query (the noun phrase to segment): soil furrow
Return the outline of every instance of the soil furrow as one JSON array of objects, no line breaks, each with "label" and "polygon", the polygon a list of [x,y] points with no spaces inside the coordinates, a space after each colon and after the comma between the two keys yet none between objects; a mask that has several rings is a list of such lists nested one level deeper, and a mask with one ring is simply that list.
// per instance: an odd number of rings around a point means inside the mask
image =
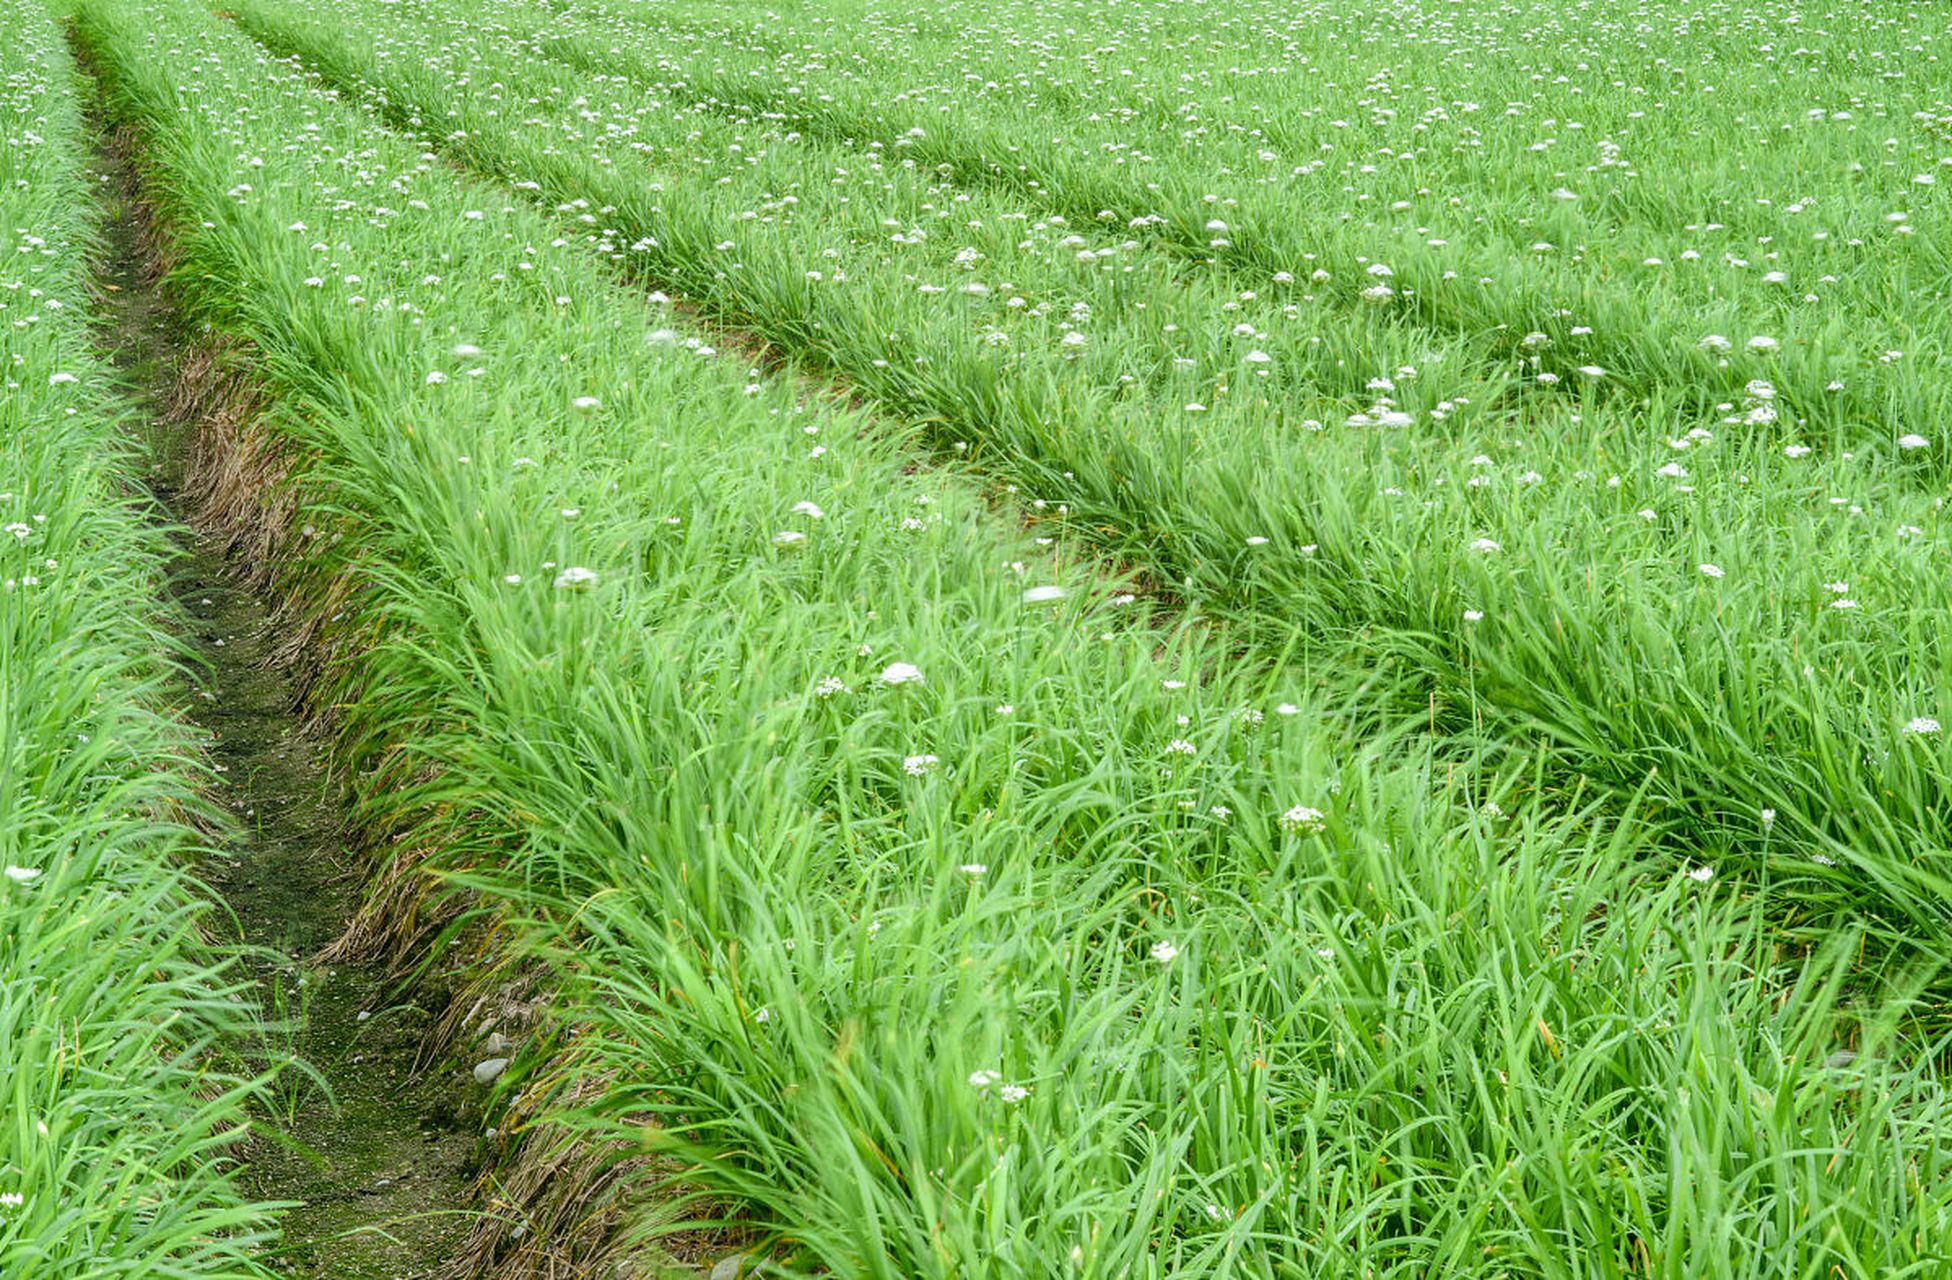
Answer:
[{"label": "soil furrow", "polygon": [[229,560],[196,525],[183,474],[197,424],[172,422],[167,409],[194,367],[188,335],[160,289],[139,177],[98,121],[97,181],[104,207],[102,247],[95,269],[103,316],[102,342],[129,385],[158,518],[177,530],[171,589],[197,661],[188,716],[207,736],[218,796],[233,818],[202,875],[227,901],[259,983],[273,1037],[263,1048],[265,1067],[279,1069],[275,1115],[262,1116],[246,1157],[245,1189],[256,1198],[293,1204],[267,1265],[295,1276],[337,1280],[399,1280],[427,1275],[451,1257],[468,1224],[470,1144],[464,1121],[471,1086],[465,1071],[416,1066],[425,1034],[436,1015],[376,964],[321,963],[316,956],[345,926],[359,897],[337,783],[330,774],[323,744],[309,733],[291,673],[281,665],[275,610],[250,584],[263,576]]}]

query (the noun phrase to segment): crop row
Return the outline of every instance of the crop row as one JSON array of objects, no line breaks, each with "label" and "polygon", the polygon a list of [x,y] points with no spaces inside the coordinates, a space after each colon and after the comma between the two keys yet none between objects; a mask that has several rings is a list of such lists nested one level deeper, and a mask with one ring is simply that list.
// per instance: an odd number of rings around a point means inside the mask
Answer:
[{"label": "crop row", "polygon": [[179,653],[161,596],[169,550],[130,492],[134,462],[111,372],[91,342],[85,256],[95,241],[88,144],[73,68],[55,25],[34,0],[3,0],[0,12],[0,333],[0,653],[0,1258],[0,1276],[252,1276],[245,1255],[264,1223],[231,1186],[230,1146],[240,1136],[255,1085],[237,1072],[237,1052],[255,1025],[239,997],[246,980],[209,942],[210,913],[187,870],[214,815],[197,794],[203,767],[189,728],[171,715]]},{"label": "crop row", "polygon": [[[1943,1230],[1948,1203],[1936,1089],[1924,1059],[1890,1053],[1885,1023],[1839,1024],[1834,989],[1853,938],[1811,964],[1781,958],[1763,931],[1768,899],[1648,865],[1645,831],[1571,803],[1555,817],[1485,771],[1440,769],[1425,744],[1357,727],[1288,668],[1150,612],[1090,559],[1009,529],[958,476],[912,467],[905,440],[716,353],[543,216],[442,166],[188,2],[84,3],[78,25],[119,121],[136,128],[186,304],[250,349],[292,471],[285,586],[346,581],[325,638],[342,656],[321,687],[368,822],[440,851],[433,867],[503,912],[523,955],[552,961],[563,990],[514,1075],[520,1108],[680,1159],[679,1191],[739,1203],[797,1267],[866,1275],[1369,1274],[1443,1258],[1453,1271],[1556,1274],[1569,1236],[1623,1259],[1650,1240],[1724,1274],[1762,1238],[1781,1266],[1904,1265]],[[504,1206],[503,1244],[548,1249],[546,1223]],[[1822,1065],[1841,1034],[1863,1037],[1852,1070]]]},{"label": "crop row", "polygon": [[[775,29],[766,48],[697,38],[688,14],[674,31],[600,7],[558,13],[534,3],[507,6],[502,31],[590,73],[619,72],[676,100],[829,141],[873,145],[968,188],[993,187],[1082,226],[1118,227],[1189,257],[1224,264],[1244,288],[1301,278],[1309,300],[1364,307],[1371,261],[1392,267],[1393,306],[1440,332],[1478,334],[1507,365],[1537,355],[1554,377],[1594,364],[1638,395],[1657,385],[1690,390],[1704,422],[1721,396],[1701,381],[1693,345],[1707,335],[1772,335],[1787,344],[1774,372],[1787,409],[1836,426],[1846,442],[1890,438],[1889,422],[1936,422],[1946,402],[1923,366],[1879,366],[1880,353],[1918,344],[1951,280],[1935,252],[1910,247],[1915,224],[1935,222],[1942,140],[1906,120],[1904,146],[1858,125],[1849,109],[1797,120],[1784,142],[1778,123],[1714,110],[1691,46],[1640,50],[1617,39],[1582,52],[1618,77],[1615,93],[1535,84],[1524,63],[1474,79],[1474,91],[1512,100],[1496,112],[1442,92],[1451,45],[1404,40],[1404,65],[1386,74],[1348,55],[1320,14],[1259,75],[1230,77],[1223,90],[1179,42],[1147,57],[1095,43],[1082,60],[1093,70],[1080,108],[1045,99],[1065,78],[1063,38],[1045,45],[1026,100],[999,87],[979,29],[959,22],[942,39],[911,39],[897,12],[797,45]],[[1862,66],[1840,62],[1810,74],[1799,88],[1814,101],[1850,104],[1880,123],[1906,113]],[[1898,92],[1914,106],[1932,106],[1930,77],[1915,74]],[[1813,167],[1840,180],[1821,200],[1804,194]],[[1011,14],[1018,37],[1035,46],[1040,14]],[[1124,19],[1135,43],[1147,24],[1137,12]],[[1535,331],[1554,340],[1543,350],[1524,343]]]},{"label": "crop row", "polygon": [[[1300,312],[1172,274],[1142,253],[1118,269],[1080,266],[1033,237],[1012,249],[993,238],[1012,210],[894,163],[857,166],[849,152],[805,144],[776,149],[625,78],[592,79],[483,23],[463,27],[434,7],[412,22],[374,0],[338,0],[328,8],[245,0],[238,21],[277,50],[294,53],[443,151],[554,206],[587,246],[684,291],[719,316],[838,376],[897,416],[933,422],[1197,605],[1225,612],[1249,635],[1301,631],[1316,648],[1409,669],[1421,717],[1494,726],[1556,747],[1570,766],[1625,794],[1646,788],[1664,821],[1738,865],[1797,880],[1820,912],[1872,910],[1927,943],[1944,930],[1947,740],[1933,729],[1952,701],[1939,671],[1945,590],[1929,468],[1911,447],[1806,445],[1803,425],[1779,406],[1769,350],[1700,353],[1699,376],[1738,379],[1737,407],[1713,427],[1684,428],[1693,391],[1658,387],[1638,404],[1590,390],[1550,405],[1504,406],[1499,378],[1474,368],[1467,345],[1431,349],[1415,327],[1373,318],[1312,332]],[[1376,404],[1356,420],[1302,418],[1319,387],[1371,372]],[[1205,403],[1183,402],[1182,364],[1204,378]]]}]

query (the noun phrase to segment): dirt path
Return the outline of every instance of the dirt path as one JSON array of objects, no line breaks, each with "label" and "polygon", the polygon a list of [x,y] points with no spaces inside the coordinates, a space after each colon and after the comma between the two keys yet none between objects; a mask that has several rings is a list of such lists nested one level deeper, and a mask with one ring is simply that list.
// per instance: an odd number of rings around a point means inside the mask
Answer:
[{"label": "dirt path", "polygon": [[[209,735],[209,753],[221,771],[219,796],[236,819],[232,838],[200,872],[227,899],[246,941],[263,952],[254,962],[270,1018],[292,1028],[267,1057],[307,1065],[284,1073],[275,1097],[277,1114],[262,1118],[244,1179],[247,1192],[261,1199],[300,1202],[283,1220],[284,1240],[265,1261],[277,1270],[318,1280],[398,1280],[426,1275],[449,1258],[466,1230],[471,1140],[461,1127],[470,1085],[466,1072],[419,1069],[415,1063],[431,1013],[395,993],[377,967],[316,965],[311,958],[342,929],[356,894],[341,822],[338,789],[328,780],[319,744],[305,734],[288,680],[269,660],[268,608],[193,531],[181,537],[171,585],[200,660],[190,718]],[[132,429],[142,436],[160,519],[189,520],[179,505],[178,474],[186,429],[161,426],[161,412],[186,347],[143,259],[142,206],[134,172],[104,139],[95,160],[106,217],[104,245],[96,269],[105,323],[101,338],[142,411]]]}]

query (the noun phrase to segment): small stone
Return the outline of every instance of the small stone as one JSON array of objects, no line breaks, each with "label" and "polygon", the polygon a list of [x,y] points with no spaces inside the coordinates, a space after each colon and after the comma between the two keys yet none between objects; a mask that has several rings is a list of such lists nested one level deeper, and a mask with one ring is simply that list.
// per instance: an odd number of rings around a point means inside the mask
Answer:
[{"label": "small stone", "polygon": [[499,1032],[494,1032],[489,1035],[485,1043],[484,1048],[489,1055],[508,1056],[513,1047],[513,1041]]},{"label": "small stone", "polygon": [[476,1064],[472,1074],[478,1084],[487,1085],[493,1083],[505,1070],[509,1063],[508,1057],[493,1057]]},{"label": "small stone", "polygon": [[360,1010],[356,1017],[356,1022],[363,1023],[370,1019],[372,1015],[370,1011],[366,1010]]},{"label": "small stone", "polygon": [[710,1274],[710,1280],[739,1280],[752,1273],[753,1268],[748,1265],[754,1260],[750,1252],[739,1252],[720,1259],[714,1266]]}]

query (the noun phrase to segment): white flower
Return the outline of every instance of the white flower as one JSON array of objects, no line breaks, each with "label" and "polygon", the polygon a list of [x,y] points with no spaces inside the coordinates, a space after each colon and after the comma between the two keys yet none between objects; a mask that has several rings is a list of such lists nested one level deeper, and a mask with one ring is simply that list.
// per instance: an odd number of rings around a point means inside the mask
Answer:
[{"label": "white flower", "polygon": [[1252,547],[1258,547],[1268,545],[1270,540],[1264,536],[1257,535],[1249,536],[1245,541],[1247,546]]},{"label": "white flower", "polygon": [[1687,873],[1688,877],[1698,883],[1707,883],[1714,878],[1715,872],[1713,868],[1705,865],[1690,868]]},{"label": "white flower", "polygon": [[887,685],[922,684],[925,678],[916,666],[905,662],[894,662],[885,667],[878,678]]},{"label": "white flower", "polygon": [[803,532],[795,530],[782,530],[774,535],[772,540],[774,544],[782,546],[790,546],[806,541],[807,535]]},{"label": "white flower", "polygon": [[1914,450],[1928,447],[1930,442],[1927,438],[1916,434],[1907,434],[1898,438],[1897,445],[1902,450]]},{"label": "white flower", "polygon": [[1792,459],[1806,456],[1812,452],[1811,447],[1799,444],[1792,444],[1784,447],[1783,453]]},{"label": "white flower", "polygon": [[817,505],[810,501],[802,501],[795,504],[791,509],[793,514],[801,515],[816,520],[824,518],[824,511]]},{"label": "white flower", "polygon": [[1697,566],[1699,572],[1708,578],[1719,579],[1725,576],[1725,571],[1720,567],[1711,563],[1702,563]]},{"label": "white flower", "polygon": [[1030,1092],[1029,1087],[1015,1084],[1003,1085],[999,1092],[1000,1098],[1007,1104],[1014,1104],[1022,1101],[1028,1097]]},{"label": "white flower", "polygon": [[462,343],[455,346],[451,350],[454,356],[465,359],[477,357],[483,354],[481,349],[471,344]]},{"label": "white flower", "polygon": [[1463,613],[1463,619],[1467,622],[1477,622],[1482,620],[1484,616],[1482,611],[1474,609],[1466,609]]},{"label": "white flower", "polygon": [[938,755],[924,753],[905,757],[903,761],[903,769],[909,776],[922,777],[933,771],[940,763]]},{"label": "white flower", "polygon": [[1151,958],[1162,965],[1170,964],[1180,953],[1180,949],[1172,942],[1168,940],[1162,940],[1155,943],[1150,950]]},{"label": "white flower", "polygon": [[1172,739],[1167,745],[1165,749],[1169,753],[1191,756],[1196,754],[1196,749],[1192,743],[1183,739]]},{"label": "white flower", "polygon": [[830,676],[823,679],[817,683],[814,689],[814,696],[825,699],[838,694],[852,692],[849,688],[840,678]]},{"label": "white flower", "polygon": [[1481,537],[1474,540],[1469,546],[1472,551],[1486,554],[1499,551],[1501,548],[1499,543],[1487,537]]},{"label": "white flower", "polygon": [[523,580],[522,575],[518,574],[508,574],[503,576],[502,580],[505,585],[514,586],[520,585]]},{"label": "white flower", "polygon": [[987,873],[988,868],[986,864],[977,863],[961,864],[959,869],[962,873],[974,877],[979,877]]},{"label": "white flower", "polygon": [[969,1085],[980,1091],[985,1090],[998,1082],[1001,1078],[999,1073],[991,1070],[980,1069],[971,1073],[968,1079]]},{"label": "white flower", "polygon": [[569,566],[560,571],[553,584],[559,589],[587,589],[595,584],[598,575],[593,570],[580,566]]},{"label": "white flower", "polygon": [[1586,365],[1578,367],[1578,372],[1590,378],[1597,378],[1605,376],[1606,371],[1601,367],[1594,365]]},{"label": "white flower", "polygon": [[26,884],[38,878],[43,872],[37,868],[28,868],[12,865],[7,865],[4,870],[4,875],[15,883]]},{"label": "white flower", "polygon": [[1766,335],[1756,335],[1749,338],[1746,345],[1751,351],[1762,352],[1770,352],[1776,350],[1780,345],[1777,339]]},{"label": "white flower", "polygon": [[56,386],[79,383],[79,379],[76,374],[65,372],[57,372],[49,377],[48,382],[50,386]]},{"label": "white flower", "polygon": [[590,411],[600,407],[600,398],[593,396],[579,396],[572,401],[572,407],[579,411]]},{"label": "white flower", "polygon": [[428,385],[438,385],[443,383],[447,380],[447,376],[444,372],[437,370],[429,372],[426,376],[425,380]]},{"label": "white flower", "polygon": [[1911,718],[1904,726],[1902,731],[1907,734],[1918,735],[1926,735],[1938,733],[1941,728],[1940,722],[1935,718],[1923,716]]},{"label": "white flower", "polygon": [[1293,833],[1306,834],[1318,833],[1324,829],[1325,814],[1318,809],[1298,804],[1287,811],[1280,817],[1279,824],[1282,829]]},{"label": "white flower", "polygon": [[0,1208],[19,1209],[25,1204],[24,1194],[17,1192],[0,1193]]},{"label": "white flower", "polygon": [[1284,716],[1292,716],[1300,713],[1300,707],[1291,703],[1281,703],[1275,708],[1276,714]]},{"label": "white flower", "polygon": [[1760,819],[1765,829],[1773,827],[1776,817],[1776,811],[1772,808],[1765,808],[1760,811]]},{"label": "white flower", "polygon": [[1023,603],[1032,605],[1050,603],[1065,598],[1066,592],[1062,586],[1052,585],[1043,585],[1029,588],[1023,591],[1022,596]]}]

